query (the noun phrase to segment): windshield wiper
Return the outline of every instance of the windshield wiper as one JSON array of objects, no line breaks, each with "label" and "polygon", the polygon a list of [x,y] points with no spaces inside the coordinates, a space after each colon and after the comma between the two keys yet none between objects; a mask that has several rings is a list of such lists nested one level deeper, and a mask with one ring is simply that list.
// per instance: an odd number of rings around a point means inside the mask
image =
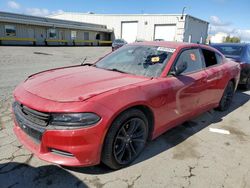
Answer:
[{"label": "windshield wiper", "polygon": [[122,71],[115,68],[111,69],[105,69],[108,70],[122,73],[126,73],[127,75],[127,72]]},{"label": "windshield wiper", "polygon": [[81,64],[81,66],[94,66],[95,67],[97,65],[90,63],[83,63],[85,64]]},{"label": "windshield wiper", "polygon": [[86,61],[88,57],[85,57],[82,62],[81,65],[82,66],[94,66],[95,68],[96,65],[92,63],[85,63],[85,61]]}]

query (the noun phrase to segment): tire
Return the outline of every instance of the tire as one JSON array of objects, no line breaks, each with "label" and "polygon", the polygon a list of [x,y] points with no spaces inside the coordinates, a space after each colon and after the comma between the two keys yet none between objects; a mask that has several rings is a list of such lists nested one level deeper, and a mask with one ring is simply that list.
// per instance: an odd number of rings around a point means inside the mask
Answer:
[{"label": "tire", "polygon": [[232,101],[234,94],[234,85],[232,81],[229,81],[228,85],[227,86],[224,91],[223,95],[221,99],[218,107],[217,110],[221,111],[225,111],[229,109],[232,102]]},{"label": "tire", "polygon": [[246,90],[250,90],[250,75],[247,79],[245,86],[244,84],[244,89]]},{"label": "tire", "polygon": [[133,162],[143,150],[145,146],[148,136],[148,121],[145,115],[142,111],[135,109],[131,109],[124,112],[118,116],[112,124],[106,136],[103,147],[102,156],[102,162],[110,168],[116,170],[127,166]]}]

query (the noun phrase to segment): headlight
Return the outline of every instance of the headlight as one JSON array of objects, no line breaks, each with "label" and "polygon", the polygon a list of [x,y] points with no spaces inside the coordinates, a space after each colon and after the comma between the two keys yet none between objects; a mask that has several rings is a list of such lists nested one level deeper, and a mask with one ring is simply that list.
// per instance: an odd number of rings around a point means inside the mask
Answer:
[{"label": "headlight", "polygon": [[52,114],[52,118],[50,123],[51,125],[62,126],[71,126],[73,127],[78,126],[85,126],[92,125],[98,122],[101,118],[97,115],[93,113],[66,113],[64,114]]}]

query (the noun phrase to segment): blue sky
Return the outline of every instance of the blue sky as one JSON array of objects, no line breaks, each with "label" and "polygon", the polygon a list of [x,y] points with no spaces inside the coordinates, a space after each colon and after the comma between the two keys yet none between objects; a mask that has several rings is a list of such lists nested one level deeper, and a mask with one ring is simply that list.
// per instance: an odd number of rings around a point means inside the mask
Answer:
[{"label": "blue sky", "polygon": [[250,41],[250,0],[208,0],[204,1],[200,0],[127,0],[52,0],[44,0],[40,1],[36,0],[0,0],[0,11],[14,12],[34,15],[43,16],[60,12],[89,12],[89,11],[97,13],[136,13],[134,14],[146,13],[159,14],[157,13],[172,14],[181,13],[183,6],[187,7],[185,12],[191,15],[208,21],[210,22],[210,33],[215,34],[213,33],[224,32],[239,36],[246,41]]}]

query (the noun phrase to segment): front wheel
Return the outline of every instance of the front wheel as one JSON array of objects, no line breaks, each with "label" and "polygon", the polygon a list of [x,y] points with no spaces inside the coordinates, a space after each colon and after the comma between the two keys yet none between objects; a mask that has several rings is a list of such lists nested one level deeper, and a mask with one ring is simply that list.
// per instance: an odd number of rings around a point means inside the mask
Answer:
[{"label": "front wheel", "polygon": [[232,102],[232,101],[234,94],[234,85],[232,81],[230,81],[227,86],[225,90],[224,91],[223,95],[220,101],[219,105],[217,109],[220,111],[224,111],[228,110]]},{"label": "front wheel", "polygon": [[135,109],[130,110],[126,111],[119,116],[112,124],[108,132],[104,143],[102,155],[102,162],[112,169],[118,169],[127,166],[135,160],[144,148],[147,140],[148,134],[148,123],[147,119],[145,115],[142,111]]}]

